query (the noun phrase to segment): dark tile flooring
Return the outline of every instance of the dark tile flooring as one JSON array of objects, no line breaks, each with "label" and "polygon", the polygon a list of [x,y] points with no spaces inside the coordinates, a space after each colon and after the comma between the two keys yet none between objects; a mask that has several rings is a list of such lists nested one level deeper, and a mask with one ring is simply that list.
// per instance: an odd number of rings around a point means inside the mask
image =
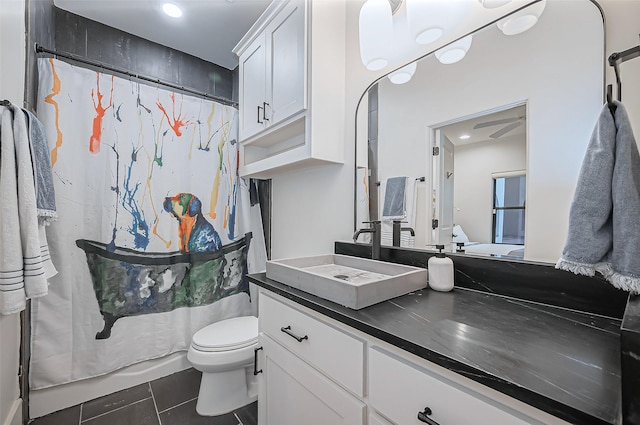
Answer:
[{"label": "dark tile flooring", "polygon": [[31,421],[29,425],[199,425],[257,425],[257,401],[228,414],[214,417],[206,417],[198,415],[195,409],[202,373],[192,368],[131,388],[127,389],[62,410]]}]

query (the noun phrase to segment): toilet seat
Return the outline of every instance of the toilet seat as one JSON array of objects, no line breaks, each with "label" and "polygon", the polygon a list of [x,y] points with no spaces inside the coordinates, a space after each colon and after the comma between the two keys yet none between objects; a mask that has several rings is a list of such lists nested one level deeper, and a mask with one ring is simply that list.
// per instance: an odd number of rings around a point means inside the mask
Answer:
[{"label": "toilet seat", "polygon": [[219,352],[235,350],[251,346],[258,342],[258,319],[253,316],[244,316],[224,320],[209,325],[201,329],[194,334],[192,340],[192,345],[194,349],[205,352]]}]

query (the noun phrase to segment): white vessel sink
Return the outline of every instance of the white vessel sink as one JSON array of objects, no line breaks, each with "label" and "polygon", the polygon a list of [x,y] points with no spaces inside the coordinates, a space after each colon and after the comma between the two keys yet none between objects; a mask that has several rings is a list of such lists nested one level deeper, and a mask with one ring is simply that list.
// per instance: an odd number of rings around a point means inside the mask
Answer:
[{"label": "white vessel sink", "polygon": [[327,255],[284,259],[267,261],[266,268],[266,277],[322,298],[356,310],[414,291],[427,287],[427,269],[343,255]]}]

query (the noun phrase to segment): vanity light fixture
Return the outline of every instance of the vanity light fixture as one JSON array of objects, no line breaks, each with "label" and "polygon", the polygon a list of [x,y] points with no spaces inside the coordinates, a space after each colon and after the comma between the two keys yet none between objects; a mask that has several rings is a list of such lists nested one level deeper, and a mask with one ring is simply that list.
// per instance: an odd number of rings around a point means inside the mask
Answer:
[{"label": "vanity light fixture", "polygon": [[163,12],[167,15],[173,18],[177,18],[181,17],[183,13],[180,7],[175,4],[171,3],[164,3],[162,7]]},{"label": "vanity light fixture", "polygon": [[391,73],[388,77],[391,82],[395,84],[403,84],[407,83],[411,79],[415,72],[417,67],[417,63],[415,61]]},{"label": "vanity light fixture", "polygon": [[497,8],[507,4],[511,2],[511,0],[479,0],[483,7],[489,9]]},{"label": "vanity light fixture", "polygon": [[368,70],[374,71],[382,69],[388,65],[388,57],[390,52],[393,35],[392,8],[388,0],[367,0],[360,9],[359,20],[359,33],[360,51],[362,62]]},{"label": "vanity light fixture", "polygon": [[537,23],[539,18],[543,12],[546,4],[546,0],[542,0],[508,17],[498,21],[497,26],[505,35],[514,35],[522,33],[533,27]]},{"label": "vanity light fixture", "polygon": [[469,35],[459,40],[436,51],[435,54],[436,58],[443,64],[452,64],[458,62],[464,58],[470,47],[472,42],[472,35]]}]

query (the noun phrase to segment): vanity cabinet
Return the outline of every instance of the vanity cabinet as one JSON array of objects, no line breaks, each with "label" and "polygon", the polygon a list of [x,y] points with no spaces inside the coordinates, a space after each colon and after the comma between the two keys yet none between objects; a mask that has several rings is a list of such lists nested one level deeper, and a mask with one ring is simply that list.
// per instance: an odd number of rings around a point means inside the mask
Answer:
[{"label": "vanity cabinet", "polygon": [[261,348],[258,352],[256,368],[263,370],[259,377],[258,417],[260,425],[317,424],[384,425],[420,425],[424,423],[444,425],[483,423],[495,425],[568,425],[564,421],[428,361],[264,289],[259,290],[259,321]]},{"label": "vanity cabinet", "polygon": [[239,58],[239,115],[240,175],[267,179],[280,170],[311,163],[342,162],[345,114],[344,98],[345,42],[345,5],[344,1],[292,0],[274,0],[233,51]]}]

